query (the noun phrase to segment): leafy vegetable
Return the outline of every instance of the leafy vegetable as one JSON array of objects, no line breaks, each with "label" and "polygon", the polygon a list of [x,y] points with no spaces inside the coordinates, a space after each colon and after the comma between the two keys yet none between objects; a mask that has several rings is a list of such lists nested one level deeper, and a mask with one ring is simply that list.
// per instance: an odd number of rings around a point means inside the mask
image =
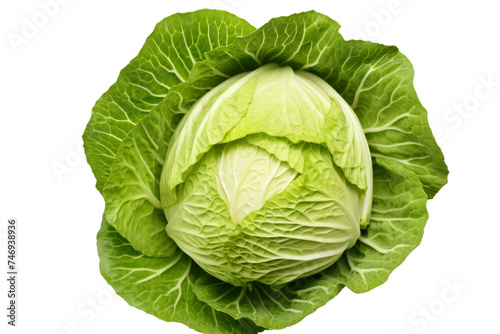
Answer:
[{"label": "leafy vegetable", "polygon": [[343,41],[336,22],[316,11],[275,18],[257,30],[229,12],[202,10],[191,13],[171,15],[159,23],[136,58],[122,70],[116,83],[97,102],[84,135],[86,154],[106,204],[101,229],[97,237],[102,275],[127,302],[166,321],[179,321],[202,333],[256,333],[266,329],[280,329],[295,324],[336,296],[344,286],[359,294],[379,286],[421,241],[427,217],[426,204],[447,181],[448,168],[429,128],[426,113],[415,94],[412,64],[394,47],[359,41]]}]

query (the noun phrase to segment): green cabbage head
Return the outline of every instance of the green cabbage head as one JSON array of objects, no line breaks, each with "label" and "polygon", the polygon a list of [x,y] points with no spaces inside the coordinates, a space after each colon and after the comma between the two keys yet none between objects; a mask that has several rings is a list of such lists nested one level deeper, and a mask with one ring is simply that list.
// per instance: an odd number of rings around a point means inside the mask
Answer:
[{"label": "green cabbage head", "polygon": [[360,226],[368,223],[372,199],[372,168],[369,148],[360,124],[352,109],[325,81],[313,74],[278,65],[274,63],[232,77],[213,89],[194,104],[178,126],[171,140],[160,182],[160,194],[167,221],[166,232],[184,252],[206,271],[214,276],[234,285],[251,287],[252,281],[280,287],[296,279],[314,274],[328,267],[338,260],[345,250],[352,247],[360,236]]},{"label": "green cabbage head", "polygon": [[384,283],[392,272],[420,242],[427,218],[426,203],[446,182],[448,169],[429,128],[426,114],[413,89],[413,67],[397,48],[360,41],[344,41],[338,32],[338,23],[314,11],[273,19],[258,30],[232,14],[211,9],[189,13],[172,15],[159,23],[136,58],[122,70],[117,81],[97,102],[84,135],[87,159],[97,179],[97,188],[105,199],[105,211],[98,239],[101,273],[125,301],[163,320],[181,322],[202,333],[251,333],[293,325],[336,296],[344,286],[359,294]]}]

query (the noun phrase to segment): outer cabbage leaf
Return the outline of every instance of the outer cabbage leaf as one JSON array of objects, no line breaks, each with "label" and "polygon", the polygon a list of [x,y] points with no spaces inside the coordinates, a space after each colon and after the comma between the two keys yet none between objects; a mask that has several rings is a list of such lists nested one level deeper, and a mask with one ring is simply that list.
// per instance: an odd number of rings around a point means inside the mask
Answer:
[{"label": "outer cabbage leaf", "polygon": [[96,188],[101,192],[109,176],[112,163],[123,140],[142,118],[160,103],[171,88],[187,80],[190,72],[195,64],[205,59],[206,52],[221,46],[228,45],[234,41],[236,37],[250,34],[255,28],[242,19],[230,13],[214,10],[202,10],[190,13],[180,13],[167,17],[157,24],[153,32],[147,39],[139,54],[121,71],[117,80],[97,102],[93,109],[91,118],[84,133],[84,145],[87,159],[97,180]]},{"label": "outer cabbage leaf", "polygon": [[163,161],[174,126],[179,120],[182,115],[152,112],[147,117],[143,118],[124,140],[113,164],[110,177],[104,188],[103,193],[105,200],[105,216],[109,224],[116,228],[119,233],[129,240],[133,247],[147,256],[170,256],[177,247],[164,231],[167,222],[161,206],[159,191],[159,180],[164,163]]},{"label": "outer cabbage leaf", "polygon": [[278,290],[273,290],[269,286],[259,283],[255,284],[251,290],[246,287],[237,287],[221,281],[208,274],[202,275],[194,284],[194,292],[199,299],[206,302],[215,309],[228,314],[237,319],[242,318],[248,318],[266,328],[273,329],[282,329],[297,323],[332,299],[341,291],[344,286],[338,282],[334,282],[330,277],[320,273],[315,275],[299,279]]},{"label": "outer cabbage leaf", "polygon": [[135,250],[130,245],[104,218],[97,239],[98,251],[100,259],[100,269],[103,276],[116,292],[132,306],[136,307],[165,321],[181,322],[193,329],[208,334],[253,334],[264,330],[257,326],[251,321],[246,319],[236,320],[227,314],[215,310],[197,298],[193,291],[194,281],[204,273],[195,263],[179,250],[170,257],[166,258],[150,258]]}]

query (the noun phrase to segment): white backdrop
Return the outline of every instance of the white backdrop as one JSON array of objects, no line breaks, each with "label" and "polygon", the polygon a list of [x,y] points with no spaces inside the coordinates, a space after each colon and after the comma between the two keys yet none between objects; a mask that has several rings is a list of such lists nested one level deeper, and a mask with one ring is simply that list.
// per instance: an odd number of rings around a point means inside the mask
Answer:
[{"label": "white backdrop", "polygon": [[[359,38],[397,46],[412,62],[416,70],[415,85],[421,101],[428,110],[431,125],[444,152],[450,171],[449,182],[428,205],[430,217],[422,243],[392,275],[387,283],[366,294],[357,295],[346,289],[336,298],[300,323],[279,333],[370,333],[374,334],[499,333],[500,295],[499,289],[500,227],[498,190],[500,186],[498,153],[500,114],[500,32],[499,7],[491,0],[460,1],[402,0],[326,1],[215,0],[195,1],[54,0],[58,6],[46,7],[47,0],[2,1],[0,5],[1,38],[0,85],[1,102],[0,139],[0,263],[2,278],[6,270],[5,232],[7,217],[18,217],[20,226],[19,279],[19,323],[16,329],[6,325],[6,279],[0,283],[1,332],[40,334],[107,333],[195,333],[183,325],[165,322],[129,306],[111,290],[99,273],[95,239],[101,221],[103,199],[94,187],[95,180],[83,157],[81,137],[94,103],[115,80],[119,72],[137,53],[157,22],[171,14],[205,8],[224,8],[259,26],[271,18],[311,9],[324,13],[341,23],[341,32],[346,39]],[[26,30],[29,23],[36,23],[35,29]]]}]

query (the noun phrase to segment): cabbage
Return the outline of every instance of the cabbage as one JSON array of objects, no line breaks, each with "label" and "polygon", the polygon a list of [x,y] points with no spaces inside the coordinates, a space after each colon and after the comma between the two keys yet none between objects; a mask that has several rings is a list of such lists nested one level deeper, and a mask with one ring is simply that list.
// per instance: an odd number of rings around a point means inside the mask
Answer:
[{"label": "cabbage", "polygon": [[413,69],[410,62],[394,47],[360,41],[343,41],[336,22],[316,11],[275,18],[257,30],[242,19],[223,11],[202,10],[169,16],[158,24],[135,59],[121,71],[116,83],[97,101],[84,134],[84,148],[106,206],[97,240],[102,275],[128,303],[166,321],[178,321],[202,333],[256,333],[266,329],[280,329],[295,324],[336,296],[344,286],[357,293],[366,292],[384,283],[389,276],[420,243],[427,218],[426,203],[447,181],[448,167],[428,125],[427,116],[413,88]]}]

